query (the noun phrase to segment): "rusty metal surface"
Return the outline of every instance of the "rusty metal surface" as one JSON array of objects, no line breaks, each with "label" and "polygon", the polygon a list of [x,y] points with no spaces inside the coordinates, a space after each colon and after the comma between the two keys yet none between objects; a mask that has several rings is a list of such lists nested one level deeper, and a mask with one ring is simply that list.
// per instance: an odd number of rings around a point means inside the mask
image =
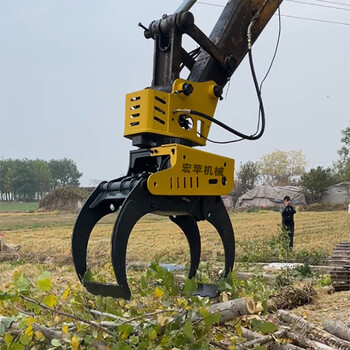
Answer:
[{"label": "rusty metal surface", "polygon": [[[249,1],[243,0],[232,0],[227,3],[210,36],[210,40],[215,43],[224,55],[228,57],[233,55],[236,65],[231,74],[236,70],[248,51],[247,33],[249,24],[256,13],[265,3],[265,0],[253,0]],[[189,75],[188,80],[193,81],[204,81],[213,80],[223,86],[227,83],[228,75],[212,57],[207,52],[202,51],[197,60],[197,61]],[[252,43],[254,43],[282,1],[283,0],[268,0],[265,5],[252,29]]]}]

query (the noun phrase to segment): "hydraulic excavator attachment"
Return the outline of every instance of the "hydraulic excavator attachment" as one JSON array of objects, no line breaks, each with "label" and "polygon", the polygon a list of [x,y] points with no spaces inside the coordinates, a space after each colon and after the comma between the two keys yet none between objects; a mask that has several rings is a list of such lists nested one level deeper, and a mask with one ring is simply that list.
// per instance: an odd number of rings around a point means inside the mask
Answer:
[{"label": "hydraulic excavator attachment", "polygon": [[[75,268],[79,278],[89,292],[100,295],[129,299],[131,295],[126,276],[126,255],[128,240],[134,226],[140,218],[149,213],[168,216],[185,234],[190,250],[190,263],[189,278],[194,277],[200,262],[201,242],[197,221],[208,220],[220,235],[225,255],[224,277],[232,271],[235,257],[235,243],[232,225],[220,195],[230,194],[234,181],[234,160],[199,150],[192,147],[205,145],[218,100],[221,96],[224,86],[279,5],[281,0],[232,0],[228,2],[209,39],[194,24],[193,15],[187,11],[195,1],[186,1],[174,14],[152,22],[148,28],[143,26],[145,37],[155,41],[153,82],[152,87],[126,95],[124,136],[130,139],[137,149],[131,151],[127,175],[109,182],[102,182],[89,197],[77,218],[72,237],[72,253]],[[111,257],[117,284],[110,284],[84,281],[84,276],[87,270],[87,250],[89,238],[94,227],[102,217],[120,210],[113,228]],[[189,54],[180,46],[183,33],[195,40],[200,47]],[[218,295],[218,286],[209,284],[199,284],[197,294],[212,297]],[[181,79],[178,74],[185,65],[191,72],[187,80]]]}]

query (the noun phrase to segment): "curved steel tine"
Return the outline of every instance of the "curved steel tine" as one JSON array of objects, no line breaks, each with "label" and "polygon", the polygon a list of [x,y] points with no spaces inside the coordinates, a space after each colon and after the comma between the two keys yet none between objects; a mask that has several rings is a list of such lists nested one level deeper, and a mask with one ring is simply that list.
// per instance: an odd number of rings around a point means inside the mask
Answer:
[{"label": "curved steel tine", "polygon": [[82,280],[87,268],[87,249],[89,238],[94,227],[99,220],[104,216],[112,212],[109,207],[109,203],[100,203],[102,204],[91,208],[92,203],[97,199],[101,192],[100,187],[103,183],[96,188],[85,203],[79,214],[74,227],[72,237],[72,250],[73,262],[78,276],[80,281]]},{"label": "curved steel tine", "polygon": [[198,268],[200,261],[201,248],[201,244],[200,235],[197,223],[192,216],[187,216],[170,216],[170,219],[181,228],[185,235],[189,244],[190,249],[191,261],[189,274],[189,278],[194,277]]},{"label": "curved steel tine", "polygon": [[215,227],[219,234],[221,238],[223,244],[225,256],[225,277],[233,270],[233,266],[235,257],[235,241],[234,234],[231,221],[228,214],[226,209],[220,196],[213,197],[205,197],[203,205],[203,213],[207,221],[211,223]]},{"label": "curved steel tine", "polygon": [[119,286],[125,289],[126,299],[130,299],[131,293],[127,282],[126,271],[126,253],[128,240],[133,227],[140,218],[146,214],[151,212],[152,210],[151,200],[152,196],[143,190],[144,181],[140,181],[131,192],[123,204],[115,224],[112,237],[112,252],[111,250],[113,268]]}]

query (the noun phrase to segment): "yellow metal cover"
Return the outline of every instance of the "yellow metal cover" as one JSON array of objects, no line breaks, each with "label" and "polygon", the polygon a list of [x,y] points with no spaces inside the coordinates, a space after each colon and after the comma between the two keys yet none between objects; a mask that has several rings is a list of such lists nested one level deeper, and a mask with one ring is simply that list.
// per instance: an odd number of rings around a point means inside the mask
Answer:
[{"label": "yellow metal cover", "polygon": [[177,144],[165,145],[151,149],[153,156],[170,155],[171,168],[155,173],[151,174],[147,183],[149,191],[155,195],[224,195],[228,194],[232,191],[234,183],[234,161],[233,159],[206,152]]},{"label": "yellow metal cover", "polygon": [[[149,133],[190,140],[197,145],[205,145],[211,124],[211,122],[206,119],[191,115],[192,126],[188,129],[183,128],[179,123],[179,118],[182,112],[174,112],[175,109],[190,109],[199,111],[210,116],[214,115],[215,110],[218,98],[214,94],[215,82],[211,81],[207,82],[188,82],[182,79],[176,79],[173,85],[173,91],[169,93],[151,89],[146,89],[134,92],[126,95],[125,110],[125,122],[124,137],[131,138],[135,135]],[[193,87],[193,92],[187,96],[183,93],[177,93],[182,90],[185,83],[190,83]]]}]

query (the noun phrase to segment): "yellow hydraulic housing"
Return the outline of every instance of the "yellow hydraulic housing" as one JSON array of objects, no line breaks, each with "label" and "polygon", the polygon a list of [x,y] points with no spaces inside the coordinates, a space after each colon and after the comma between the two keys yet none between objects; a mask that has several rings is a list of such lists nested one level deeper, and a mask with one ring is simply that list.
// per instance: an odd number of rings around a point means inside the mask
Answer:
[{"label": "yellow hydraulic housing", "polygon": [[[131,138],[136,135],[147,133],[185,139],[193,142],[194,145],[205,145],[211,124],[211,122],[203,118],[192,116],[187,116],[190,128],[185,128],[180,125],[179,119],[183,113],[179,112],[173,112],[177,109],[190,109],[200,111],[210,116],[214,115],[218,99],[213,92],[216,85],[214,81],[204,82],[191,82],[181,79],[176,79],[173,84],[173,88],[171,93],[164,92],[152,89],[146,89],[127,94],[126,99],[125,127],[124,134],[125,138]],[[189,83],[193,86],[193,92],[187,96],[183,91],[184,85]]]},{"label": "yellow hydraulic housing", "polygon": [[[172,138],[180,138],[190,141],[194,145],[204,146],[212,123],[208,120],[194,115],[185,114],[183,110],[196,110],[213,117],[218,99],[214,94],[215,82],[191,82],[181,79],[176,79],[173,84],[172,92],[168,93],[152,89],[146,89],[132,93],[126,95],[125,131],[124,136],[128,138],[145,133],[162,135]],[[147,183],[149,191],[155,195],[226,195],[232,191],[234,183],[234,160],[226,157],[220,156],[179,144],[167,144],[151,149],[151,156],[169,156],[171,167],[167,169],[151,174]],[[185,84],[191,84],[193,88],[190,94],[186,94],[184,90]]]}]

